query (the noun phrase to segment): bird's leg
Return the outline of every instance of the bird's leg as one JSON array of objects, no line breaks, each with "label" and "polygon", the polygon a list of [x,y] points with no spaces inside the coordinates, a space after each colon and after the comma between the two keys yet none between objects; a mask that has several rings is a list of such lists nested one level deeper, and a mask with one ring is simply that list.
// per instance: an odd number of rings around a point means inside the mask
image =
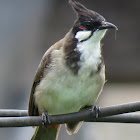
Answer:
[{"label": "bird's leg", "polygon": [[42,125],[45,126],[47,125],[45,124],[50,124],[51,123],[49,117],[48,112],[47,111],[43,111],[42,116]]}]

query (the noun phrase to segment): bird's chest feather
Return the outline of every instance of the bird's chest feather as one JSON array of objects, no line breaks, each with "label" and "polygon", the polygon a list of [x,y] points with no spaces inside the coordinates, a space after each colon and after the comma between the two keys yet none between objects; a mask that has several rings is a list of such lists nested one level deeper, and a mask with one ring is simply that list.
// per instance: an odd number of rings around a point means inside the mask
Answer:
[{"label": "bird's chest feather", "polygon": [[59,114],[75,112],[79,111],[79,109],[87,105],[91,105],[94,104],[100,93],[102,89],[104,82],[105,79],[104,74],[104,68],[102,69],[100,73],[94,73],[91,77],[87,71],[80,70],[82,71],[77,75],[73,75],[69,69],[65,68],[64,69],[63,63],[59,64],[59,59],[57,63],[57,61],[54,62],[58,64],[57,68],[53,67],[51,71],[52,72],[47,73],[45,77],[42,80],[39,85],[36,89],[35,96],[35,101],[38,107],[40,113],[45,110],[47,110],[49,114]]},{"label": "bird's chest feather", "polygon": [[85,46],[90,44],[79,44],[80,50],[82,53],[81,57],[79,62],[80,68],[77,75],[74,75],[71,71],[71,70],[67,68],[63,59],[61,52],[57,50],[53,52],[53,56],[57,56],[52,63],[50,71],[46,73],[45,77],[42,80],[39,85],[36,89],[35,96],[35,101],[38,107],[40,113],[45,110],[47,110],[49,114],[53,115],[54,114],[59,114],[75,112],[79,111],[80,109],[81,108],[87,105],[91,105],[94,104],[98,97],[101,91],[105,81],[104,69],[104,65],[99,73],[98,71],[97,73],[97,68],[100,61],[99,56],[97,51],[93,57],[93,52],[89,47],[90,51],[88,50],[89,51],[82,50],[84,45]]},{"label": "bird's chest feather", "polygon": [[93,76],[95,77],[87,77],[87,78],[80,76],[76,76],[72,75],[70,71],[62,71],[62,73],[57,74],[55,73],[53,77],[52,75],[53,73],[49,75],[46,76],[37,88],[35,95],[36,101],[37,104],[40,112],[44,111],[42,110],[47,110],[49,114],[59,114],[75,112],[79,111],[79,109],[87,105],[91,105],[95,103],[96,100],[102,89],[102,87],[104,83],[104,74],[102,73],[95,75]]}]

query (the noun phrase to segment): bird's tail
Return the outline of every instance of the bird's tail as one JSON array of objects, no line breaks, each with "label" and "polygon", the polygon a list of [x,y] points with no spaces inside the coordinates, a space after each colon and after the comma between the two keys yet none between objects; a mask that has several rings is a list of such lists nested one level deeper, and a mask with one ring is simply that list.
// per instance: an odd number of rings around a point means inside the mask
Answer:
[{"label": "bird's tail", "polygon": [[44,127],[39,126],[37,127],[33,136],[31,140],[57,140],[58,138],[59,131],[60,129],[60,125],[48,125],[46,128]]}]

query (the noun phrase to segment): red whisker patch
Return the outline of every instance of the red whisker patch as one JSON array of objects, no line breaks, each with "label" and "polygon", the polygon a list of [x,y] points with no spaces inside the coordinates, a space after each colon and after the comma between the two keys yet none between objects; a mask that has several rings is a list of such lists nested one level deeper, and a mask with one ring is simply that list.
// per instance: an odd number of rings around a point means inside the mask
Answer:
[{"label": "red whisker patch", "polygon": [[82,30],[87,30],[87,28],[83,26],[79,28]]}]

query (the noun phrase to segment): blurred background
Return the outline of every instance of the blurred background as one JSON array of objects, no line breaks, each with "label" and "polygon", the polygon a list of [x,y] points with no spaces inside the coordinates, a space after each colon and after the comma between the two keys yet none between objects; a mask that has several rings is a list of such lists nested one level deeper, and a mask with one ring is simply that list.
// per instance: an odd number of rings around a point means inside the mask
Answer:
[{"label": "blurred background", "polygon": [[[0,0],[0,109],[27,109],[31,86],[37,68],[43,54],[52,44],[64,37],[64,36],[72,26],[76,18],[76,15],[68,4],[68,0]],[[109,31],[103,41],[103,51],[106,67],[106,77],[107,81],[102,94],[97,103],[100,107],[123,103],[138,101],[140,100],[140,26],[140,1],[138,0],[85,0],[78,0],[83,4],[90,9],[98,12],[106,18],[110,22],[116,25],[119,29],[116,33],[114,31]],[[131,139],[140,140],[140,124],[124,124],[102,123],[84,123],[77,135],[68,136],[63,126],[58,140],[88,140],[133,140]],[[32,127],[25,127],[23,128],[0,128],[0,140],[28,140],[32,137],[34,130]],[[117,35],[115,40],[115,33]]]}]

